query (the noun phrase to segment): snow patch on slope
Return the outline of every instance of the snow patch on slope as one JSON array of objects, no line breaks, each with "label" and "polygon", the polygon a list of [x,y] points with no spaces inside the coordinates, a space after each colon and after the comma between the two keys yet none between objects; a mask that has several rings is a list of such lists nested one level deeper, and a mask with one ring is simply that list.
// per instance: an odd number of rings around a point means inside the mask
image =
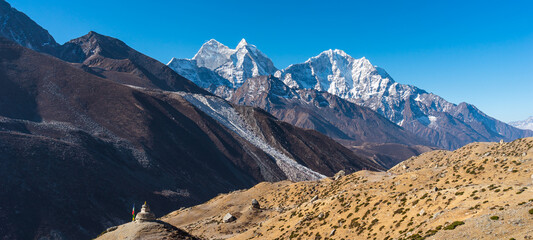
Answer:
[{"label": "snow patch on slope", "polygon": [[199,94],[194,94],[182,92],[177,93],[196,107],[217,121],[230,129],[246,140],[262,150],[276,160],[276,163],[285,174],[289,180],[294,181],[316,180],[318,179],[325,178],[325,176],[310,169],[296,162],[296,161],[272,146],[252,131],[239,114],[232,106],[222,99],[212,96],[207,96]]}]

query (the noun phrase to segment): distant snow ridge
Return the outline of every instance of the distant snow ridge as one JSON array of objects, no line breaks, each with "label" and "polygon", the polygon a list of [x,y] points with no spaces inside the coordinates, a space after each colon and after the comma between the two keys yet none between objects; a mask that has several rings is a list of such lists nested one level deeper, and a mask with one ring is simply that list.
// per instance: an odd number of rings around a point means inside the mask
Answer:
[{"label": "distant snow ridge", "polygon": [[281,79],[284,83],[293,88],[315,89],[321,91],[325,91],[363,106],[368,107],[408,130],[422,136],[437,146],[449,149],[454,149],[472,141],[491,141],[499,139],[511,140],[532,135],[532,133],[518,130],[485,114],[474,106],[466,103],[454,104],[449,102],[437,95],[425,91],[414,86],[396,83],[385,70],[373,65],[364,57],[357,60],[341,50],[327,50],[303,63],[290,65],[287,69],[276,71],[275,76]]},{"label": "distant snow ridge", "polygon": [[520,129],[528,130],[532,130],[533,132],[533,116],[530,116],[530,117],[524,120],[520,121],[509,122],[510,125]]},{"label": "distant snow ridge", "polygon": [[[439,96],[425,91],[414,86],[395,82],[385,70],[373,65],[364,57],[357,59],[338,49],[325,51],[303,63],[294,64],[282,70],[276,70],[271,60],[254,46],[249,44],[243,39],[235,49],[231,49],[215,40],[211,40],[204,44],[193,59],[172,59],[168,65],[177,72],[207,90],[226,99],[230,99],[233,94],[248,78],[264,75],[273,75],[282,80],[284,84],[295,90],[302,89],[312,89],[324,91],[373,110],[407,130],[412,132],[436,146],[447,149],[454,149],[475,141],[497,141],[501,139],[508,141],[524,137],[533,136],[533,132],[521,130],[490,117],[469,103],[452,104]],[[279,95],[290,99],[292,95]],[[282,90],[273,87],[271,91]],[[265,89],[256,88],[259,92]]]},{"label": "distant snow ridge", "polygon": [[179,92],[179,94],[196,107],[236,133],[243,138],[268,154],[276,160],[276,163],[285,174],[290,181],[298,181],[315,180],[325,178],[325,176],[310,169],[298,163],[293,159],[273,147],[252,131],[233,107],[225,101],[217,97],[191,93]]},{"label": "distant snow ridge", "polygon": [[[212,92],[220,92],[227,95],[231,95],[232,91],[242,85],[246,79],[258,76],[274,74],[277,70],[270,59],[253,45],[247,43],[245,39],[241,40],[235,49],[230,48],[213,39],[211,39],[203,45],[192,59],[179,59],[173,58],[167,65],[179,74],[185,77],[200,86]],[[214,72],[216,76],[213,76],[210,71]]]},{"label": "distant snow ridge", "polygon": [[[294,88],[315,89],[321,91],[325,91],[364,106],[369,107],[374,110],[383,115],[393,122],[403,124],[402,103],[411,98],[417,102],[422,103],[435,103],[435,111],[448,111],[452,109],[453,105],[436,95],[432,94],[413,86],[396,83],[385,70],[371,64],[369,60],[364,57],[356,59],[347,54],[343,51],[338,49],[334,50],[330,49],[321,53],[317,56],[310,58],[305,63],[291,65],[285,69],[276,72],[275,76],[281,79],[287,85]],[[425,114],[426,119],[429,114]]]}]

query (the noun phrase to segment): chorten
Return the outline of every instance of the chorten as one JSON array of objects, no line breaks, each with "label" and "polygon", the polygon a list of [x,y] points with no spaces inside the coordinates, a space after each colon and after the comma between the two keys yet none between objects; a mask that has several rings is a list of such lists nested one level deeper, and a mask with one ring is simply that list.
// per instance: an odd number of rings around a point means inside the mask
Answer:
[{"label": "chorten", "polygon": [[150,213],[150,209],[146,202],[142,205],[141,211],[136,215],[135,220],[135,221],[139,222],[148,221],[153,221],[156,219],[154,214],[151,211]]}]

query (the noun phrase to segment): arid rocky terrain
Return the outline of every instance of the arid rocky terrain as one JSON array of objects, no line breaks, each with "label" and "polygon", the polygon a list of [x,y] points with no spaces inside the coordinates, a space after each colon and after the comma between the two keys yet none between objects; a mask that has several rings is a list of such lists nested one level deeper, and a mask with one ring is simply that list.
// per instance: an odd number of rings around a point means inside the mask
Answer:
[{"label": "arid rocky terrain", "polygon": [[[165,216],[161,219],[192,234],[205,239],[533,239],[533,138],[526,138],[507,143],[472,143],[452,152],[439,150],[425,153],[417,157],[409,159],[386,172],[360,171],[349,175],[315,181],[294,182],[261,183],[250,189],[220,195],[204,204],[189,208],[180,209]],[[224,223],[222,217],[228,213],[236,217],[235,221]],[[251,207],[251,199],[257,199],[260,205],[259,210]]]}]

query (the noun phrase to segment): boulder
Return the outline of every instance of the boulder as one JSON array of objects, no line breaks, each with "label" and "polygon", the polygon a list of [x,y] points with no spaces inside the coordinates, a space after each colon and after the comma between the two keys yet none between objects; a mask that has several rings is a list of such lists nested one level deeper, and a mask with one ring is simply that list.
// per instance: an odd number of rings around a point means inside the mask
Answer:
[{"label": "boulder", "polygon": [[229,213],[227,213],[223,218],[223,222],[226,223],[232,222],[236,220],[236,217]]},{"label": "boulder", "polygon": [[333,180],[337,180],[342,177],[346,175],[345,171],[343,170],[341,170],[335,174],[333,178],[335,179]]},{"label": "boulder", "polygon": [[251,204],[252,208],[256,209],[260,209],[260,205],[258,201],[256,199],[252,199]]}]

